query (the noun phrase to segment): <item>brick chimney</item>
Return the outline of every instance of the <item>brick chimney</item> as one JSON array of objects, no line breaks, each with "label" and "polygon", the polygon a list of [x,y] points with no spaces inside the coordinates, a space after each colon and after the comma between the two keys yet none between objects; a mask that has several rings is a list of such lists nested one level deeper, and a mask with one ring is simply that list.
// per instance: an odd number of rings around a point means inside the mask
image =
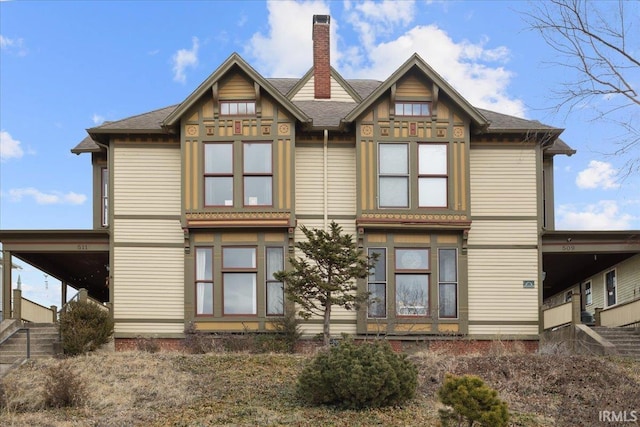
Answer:
[{"label": "brick chimney", "polygon": [[314,76],[314,99],[331,99],[330,58],[330,15],[313,15],[313,54]]}]

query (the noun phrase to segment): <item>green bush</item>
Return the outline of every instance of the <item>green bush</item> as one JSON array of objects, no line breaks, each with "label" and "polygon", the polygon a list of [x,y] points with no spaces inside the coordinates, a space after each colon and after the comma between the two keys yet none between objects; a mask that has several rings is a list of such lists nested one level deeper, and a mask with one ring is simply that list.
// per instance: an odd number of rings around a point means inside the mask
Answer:
[{"label": "green bush", "polygon": [[275,318],[272,322],[284,345],[286,351],[290,353],[294,353],[298,342],[301,336],[300,325],[300,321],[293,310],[289,310],[283,317]]},{"label": "green bush", "polygon": [[491,427],[501,427],[507,425],[509,418],[508,408],[506,403],[498,398],[497,391],[486,385],[481,378],[471,375],[457,376],[446,374],[444,383],[438,391],[438,396],[443,404],[447,405],[452,409],[440,410],[440,418],[444,427],[451,426],[453,421],[458,426],[465,422],[469,426],[477,425]]},{"label": "green bush", "polygon": [[401,404],[414,396],[417,385],[417,370],[414,364],[407,360],[405,355],[395,354],[388,342],[378,341],[357,345],[348,339],[333,347],[318,354],[298,377],[297,393],[302,400],[312,404],[334,404],[340,407],[351,409],[374,408]]},{"label": "green bush", "polygon": [[67,304],[66,310],[60,316],[60,328],[64,353],[70,355],[74,355],[83,354],[95,350],[109,341],[114,329],[114,323],[110,316],[109,312],[95,303],[89,302],[72,301]]}]

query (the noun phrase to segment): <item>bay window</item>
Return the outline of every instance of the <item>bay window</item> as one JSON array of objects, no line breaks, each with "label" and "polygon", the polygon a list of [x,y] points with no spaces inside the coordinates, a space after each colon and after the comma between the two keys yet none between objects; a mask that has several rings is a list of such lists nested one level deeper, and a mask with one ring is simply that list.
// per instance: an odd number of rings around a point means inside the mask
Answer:
[{"label": "bay window", "polygon": [[386,317],[386,301],[387,283],[386,260],[386,249],[382,248],[373,248],[368,250],[368,257],[378,256],[373,262],[373,268],[369,270],[368,285],[369,298],[368,309],[368,318],[382,318]]},{"label": "bay window", "polygon": [[457,318],[457,292],[458,284],[457,261],[457,249],[438,249],[438,282],[439,304],[439,318]]},{"label": "bay window", "polygon": [[395,249],[395,279],[396,301],[396,316],[429,316],[429,249],[411,248]]},{"label": "bay window", "polygon": [[274,278],[275,273],[284,269],[284,263],[283,248],[279,247],[266,247],[266,312],[267,316],[275,316],[284,314],[284,283]]},{"label": "bay window", "polygon": [[256,247],[222,247],[222,254],[223,305],[223,313],[226,315],[257,315],[257,297],[256,292],[257,272]]},{"label": "bay window", "polygon": [[213,248],[207,248],[197,247],[195,261],[196,269],[196,315],[213,315]]}]

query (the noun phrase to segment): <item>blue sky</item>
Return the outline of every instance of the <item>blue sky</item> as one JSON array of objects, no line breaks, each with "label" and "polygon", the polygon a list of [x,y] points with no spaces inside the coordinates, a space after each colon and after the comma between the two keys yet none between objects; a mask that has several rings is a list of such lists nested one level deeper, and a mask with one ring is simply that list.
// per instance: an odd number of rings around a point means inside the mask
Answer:
[{"label": "blue sky", "polygon": [[[344,1],[263,2],[259,1],[214,2],[194,1],[0,1],[0,229],[75,229],[92,227],[90,155],[72,155],[69,150],[86,136],[86,128],[181,102],[234,51],[266,77],[301,77],[311,66],[311,23],[313,14],[331,14],[332,65],[346,78],[385,79],[415,51],[475,106],[536,120],[566,129],[561,138],[578,151],[573,157],[557,156],[555,175],[556,229],[640,229],[640,178],[637,174],[621,179],[619,175],[629,157],[607,155],[615,150],[623,130],[602,120],[594,120],[594,105],[587,105],[571,114],[549,112],[555,102],[550,94],[569,76],[567,70],[550,63],[560,59],[538,34],[528,30],[523,14],[532,6],[526,2],[488,1],[441,2],[437,1],[366,2]],[[59,304],[59,283],[25,267],[20,273],[25,296],[46,304]],[[628,21],[636,31],[631,52],[640,53],[640,3],[628,3]],[[636,73],[631,83],[640,87],[640,75]]]}]

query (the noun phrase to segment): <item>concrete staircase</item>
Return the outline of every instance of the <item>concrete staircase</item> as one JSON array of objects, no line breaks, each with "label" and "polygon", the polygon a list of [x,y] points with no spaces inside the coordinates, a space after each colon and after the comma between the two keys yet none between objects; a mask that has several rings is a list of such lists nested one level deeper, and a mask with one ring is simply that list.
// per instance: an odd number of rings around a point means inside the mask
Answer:
[{"label": "concrete staircase", "polygon": [[640,329],[632,327],[605,327],[599,326],[597,327],[591,327],[595,332],[615,346],[618,354],[620,356],[632,358],[640,361]]},{"label": "concrete staircase", "polygon": [[[23,328],[29,328],[30,344],[30,359],[43,359],[50,358],[59,353],[59,336],[57,327],[53,324],[46,324],[26,323]],[[27,331],[23,329],[16,332],[8,339],[0,344],[0,376],[6,373],[13,367],[17,366],[27,358]]]}]

